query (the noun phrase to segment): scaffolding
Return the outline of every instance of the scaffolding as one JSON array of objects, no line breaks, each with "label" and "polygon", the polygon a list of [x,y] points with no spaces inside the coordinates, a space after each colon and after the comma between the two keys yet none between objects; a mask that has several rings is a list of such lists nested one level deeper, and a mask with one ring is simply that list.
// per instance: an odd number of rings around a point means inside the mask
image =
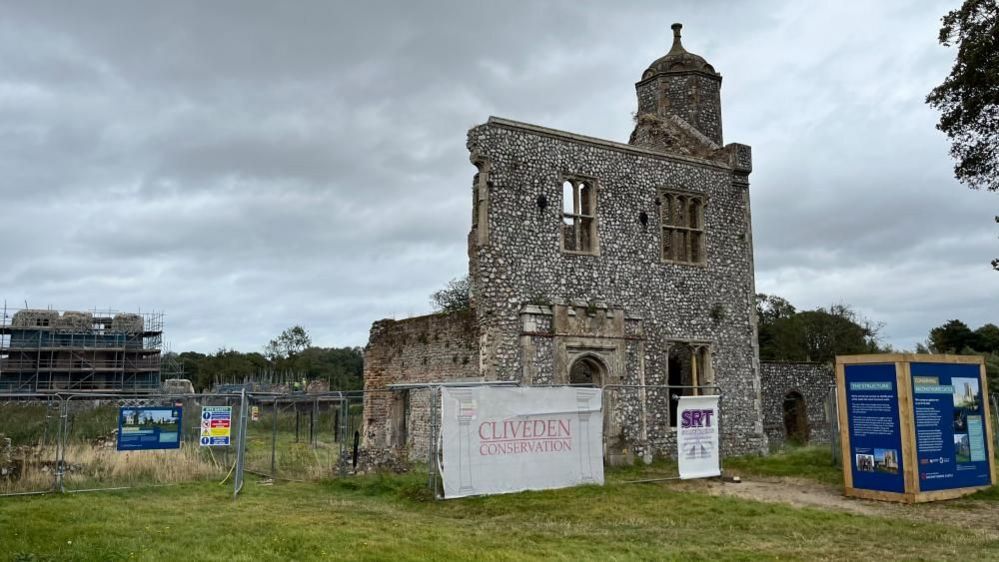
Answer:
[{"label": "scaffolding", "polygon": [[163,313],[124,313],[110,310],[62,311],[47,309],[10,309],[4,304],[0,328],[0,392],[102,391],[111,390],[150,391],[160,389]]}]

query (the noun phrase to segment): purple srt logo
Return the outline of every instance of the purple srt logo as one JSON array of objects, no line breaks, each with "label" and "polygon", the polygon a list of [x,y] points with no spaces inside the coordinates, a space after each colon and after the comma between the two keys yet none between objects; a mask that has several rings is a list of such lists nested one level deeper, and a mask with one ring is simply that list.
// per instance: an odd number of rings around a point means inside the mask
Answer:
[{"label": "purple srt logo", "polygon": [[682,414],[682,428],[699,427],[711,427],[711,419],[714,413],[712,409],[697,409],[693,410],[685,410]]}]

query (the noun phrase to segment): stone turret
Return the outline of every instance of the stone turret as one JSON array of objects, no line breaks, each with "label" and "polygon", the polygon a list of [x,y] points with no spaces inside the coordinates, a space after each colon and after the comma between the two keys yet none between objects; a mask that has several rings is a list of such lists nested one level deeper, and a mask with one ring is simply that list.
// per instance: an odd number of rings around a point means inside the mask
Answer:
[{"label": "stone turret", "polygon": [[[646,125],[653,122],[672,124],[669,129],[683,129],[684,123],[700,134],[716,147],[723,146],[720,94],[722,77],[703,57],[689,52],[683,47],[681,40],[681,24],[675,22],[672,26],[673,34],[673,44],[667,54],[653,62],[643,74],[636,86],[638,101],[637,119],[639,126],[644,118]],[[636,135],[632,136],[631,144],[647,144],[636,140]],[[676,131],[675,135],[685,136],[682,132]]]}]

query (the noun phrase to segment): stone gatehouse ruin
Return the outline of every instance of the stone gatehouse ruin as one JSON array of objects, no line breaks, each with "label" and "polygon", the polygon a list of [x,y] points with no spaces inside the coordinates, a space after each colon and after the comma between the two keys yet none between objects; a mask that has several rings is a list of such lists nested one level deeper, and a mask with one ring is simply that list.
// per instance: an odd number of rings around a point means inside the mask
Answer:
[{"label": "stone gatehouse ruin", "polygon": [[[524,384],[591,384],[605,388],[604,453],[610,463],[674,455],[675,399],[672,395],[695,394],[715,384],[723,395],[722,443],[726,454],[767,451],[762,421],[754,294],[754,269],[749,189],[752,164],[750,146],[723,142],[720,95],[722,77],[704,58],[687,52],[681,43],[679,24],[673,24],[673,47],[639,75],[634,132],[626,144],[494,117],[468,131],[467,146],[475,170],[470,196],[472,217],[468,245],[471,308],[466,311],[373,323],[366,352],[363,447],[368,450],[389,450],[414,460],[427,458],[429,410],[428,390],[389,385],[457,381],[514,381]],[[675,385],[670,392],[652,385]]]}]

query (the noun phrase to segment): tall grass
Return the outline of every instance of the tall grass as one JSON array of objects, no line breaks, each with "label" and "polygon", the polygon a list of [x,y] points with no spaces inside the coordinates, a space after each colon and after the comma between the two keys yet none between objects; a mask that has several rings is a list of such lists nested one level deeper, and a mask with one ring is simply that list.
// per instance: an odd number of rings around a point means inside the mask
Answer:
[{"label": "tall grass", "polygon": [[[89,487],[110,487],[187,482],[215,478],[222,479],[231,468],[214,457],[214,452],[187,444],[178,450],[118,451],[112,447],[96,447],[86,443],[73,443],[68,446],[65,453],[65,466],[64,485],[68,490]],[[18,459],[24,461],[20,477],[13,480],[0,480],[0,493],[39,491],[49,490],[54,486],[56,463],[56,447],[35,448],[27,459]]]},{"label": "tall grass", "polygon": [[173,450],[119,451],[112,448],[96,448],[85,445],[70,445],[66,452],[66,460],[70,470],[65,476],[66,487],[113,485],[133,485],[147,483],[161,484],[193,481],[225,476],[229,468],[214,460],[210,451],[188,446]]}]

